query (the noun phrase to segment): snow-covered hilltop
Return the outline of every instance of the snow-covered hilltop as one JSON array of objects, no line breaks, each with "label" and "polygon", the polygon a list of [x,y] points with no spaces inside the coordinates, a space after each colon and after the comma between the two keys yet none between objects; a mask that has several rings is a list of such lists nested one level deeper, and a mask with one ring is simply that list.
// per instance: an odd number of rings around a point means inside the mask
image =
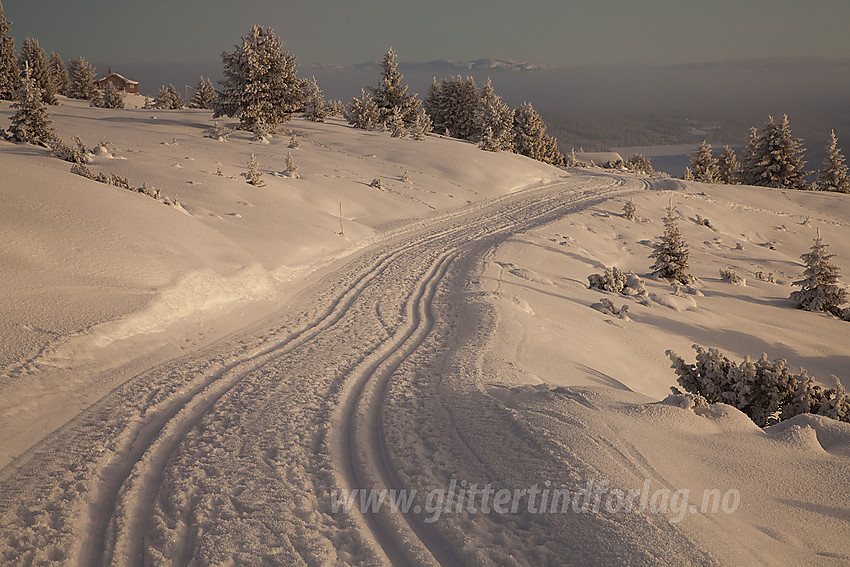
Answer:
[{"label": "snow-covered hilltop", "polygon": [[[353,128],[337,118],[318,123],[296,118],[263,142],[244,130],[212,138],[212,111],[95,108],[63,98],[50,112],[58,136],[93,149],[85,166],[95,175],[116,176],[148,194],[85,178],[45,148],[0,141],[0,287],[3,304],[0,392],[0,558],[8,564],[68,563],[293,564],[846,564],[850,559],[847,526],[850,425],[818,416],[804,415],[764,430],[731,406],[698,407],[693,396],[666,397],[677,379],[664,352],[670,348],[690,362],[692,343],[719,348],[733,358],[785,358],[796,373],[802,365],[827,388],[832,373],[847,382],[849,323],[827,314],[796,310],[789,297],[818,227],[846,278],[850,271],[850,199],[845,195],[704,184],[595,169],[560,169],[514,154],[481,151],[475,144],[432,135],[421,141]],[[652,250],[671,199],[697,282],[691,289],[649,276]],[[362,513],[333,508],[345,490],[416,489],[408,514]],[[641,277],[646,292],[630,296],[588,288],[588,276],[614,266]],[[252,155],[264,186],[251,185],[245,177]],[[635,221],[622,214],[626,200],[635,204]],[[9,103],[0,103],[0,121],[8,125]],[[224,117],[219,134],[236,123]]]}]

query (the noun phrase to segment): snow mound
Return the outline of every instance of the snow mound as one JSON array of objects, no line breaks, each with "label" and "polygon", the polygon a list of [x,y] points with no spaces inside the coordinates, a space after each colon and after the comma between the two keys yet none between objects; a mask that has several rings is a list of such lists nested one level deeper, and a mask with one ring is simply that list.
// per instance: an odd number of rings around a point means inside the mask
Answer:
[{"label": "snow mound", "polygon": [[786,440],[801,439],[807,439],[807,445],[811,445],[812,435],[817,448],[832,454],[850,457],[850,423],[842,422],[822,416],[810,414],[801,414],[769,427],[764,430],[769,438]]}]

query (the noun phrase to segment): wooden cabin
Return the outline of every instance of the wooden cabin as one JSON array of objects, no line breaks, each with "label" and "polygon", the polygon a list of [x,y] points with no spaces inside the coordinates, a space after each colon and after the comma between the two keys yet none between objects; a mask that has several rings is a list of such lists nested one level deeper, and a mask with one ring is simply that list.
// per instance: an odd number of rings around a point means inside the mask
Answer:
[{"label": "wooden cabin", "polygon": [[119,74],[111,72],[111,68],[108,72],[107,76],[97,80],[97,88],[101,90],[106,88],[107,83],[112,83],[119,91],[123,91],[127,93],[139,93],[139,82],[127,79]]}]

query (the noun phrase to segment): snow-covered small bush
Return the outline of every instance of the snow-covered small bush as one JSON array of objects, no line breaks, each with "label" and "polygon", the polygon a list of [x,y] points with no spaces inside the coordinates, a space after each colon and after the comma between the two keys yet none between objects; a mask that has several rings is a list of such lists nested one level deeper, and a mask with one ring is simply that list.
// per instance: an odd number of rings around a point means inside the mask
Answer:
[{"label": "snow-covered small bush", "polygon": [[69,146],[65,144],[63,140],[56,138],[51,146],[55,155],[60,159],[73,163],[87,163],[87,157],[85,147],[80,143],[74,146]]},{"label": "snow-covered small bush", "polygon": [[626,163],[627,168],[637,173],[652,174],[654,171],[650,159],[643,155],[636,152]]},{"label": "snow-covered small bush", "polygon": [[774,275],[771,271],[765,274],[763,271],[758,271],[755,275],[756,278],[760,280],[765,281],[769,283],[776,283]]},{"label": "snow-covered small bush", "polygon": [[632,221],[636,221],[637,219],[636,208],[632,200],[628,200],[625,204],[623,208],[623,214],[626,219]]},{"label": "snow-covered small bush", "polygon": [[261,179],[262,175],[259,171],[258,163],[253,153],[248,163],[248,171],[244,175],[248,183],[257,187],[261,187],[265,185],[265,181]]},{"label": "snow-covered small bush", "polygon": [[292,132],[288,146],[288,148],[292,149],[296,149],[300,147],[300,142],[295,132]]},{"label": "snow-covered small bush", "polygon": [[222,125],[218,121],[214,121],[213,125],[210,129],[205,132],[204,137],[205,137],[220,141],[225,141],[228,136],[232,134],[232,130]]},{"label": "snow-covered small bush", "polygon": [[793,374],[788,368],[786,361],[781,359],[769,361],[765,354],[755,363],[748,357],[737,365],[716,349],[693,345],[696,355],[696,363],[688,364],[671,350],[666,352],[672,363],[672,367],[678,376],[678,383],[689,392],[703,396],[708,403],[726,403],[744,412],[761,428],[802,413],[814,413],[850,423],[850,400],[837,377],[833,377],[837,387],[824,390],[816,384],[803,368],[799,374]]},{"label": "snow-covered small bush", "polygon": [[839,283],[840,269],[829,261],[835,256],[827,252],[827,246],[822,240],[819,233],[810,252],[806,253],[801,256],[806,265],[802,280],[797,281],[792,284],[802,288],[791,293],[790,298],[798,308],[814,311],[822,311],[830,313],[839,317],[843,317],[843,310],[842,305],[847,302],[847,291]]},{"label": "snow-covered small bush", "polygon": [[381,190],[383,189],[382,183],[380,179],[378,178],[374,178],[370,184],[371,187]]},{"label": "snow-covered small bush", "polygon": [[611,268],[607,268],[603,274],[591,274],[588,278],[590,288],[613,292],[624,295],[632,296],[643,295],[647,294],[644,284],[640,277],[633,272],[625,273],[615,266]]},{"label": "snow-covered small bush", "polygon": [[720,275],[722,279],[736,285],[746,285],[746,278],[739,275],[735,272],[731,270],[720,269]]},{"label": "snow-covered small bush", "polygon": [[94,180],[96,177],[94,173],[83,163],[75,163],[72,167],[71,171],[74,173],[86,178]]},{"label": "snow-covered small bush", "polygon": [[629,320],[628,313],[628,305],[624,305],[618,309],[609,298],[603,298],[598,302],[590,305],[590,307],[604,314],[618,317],[624,320]]},{"label": "snow-covered small bush", "polygon": [[410,178],[409,173],[406,169],[400,178],[400,181],[406,183],[410,182]]}]

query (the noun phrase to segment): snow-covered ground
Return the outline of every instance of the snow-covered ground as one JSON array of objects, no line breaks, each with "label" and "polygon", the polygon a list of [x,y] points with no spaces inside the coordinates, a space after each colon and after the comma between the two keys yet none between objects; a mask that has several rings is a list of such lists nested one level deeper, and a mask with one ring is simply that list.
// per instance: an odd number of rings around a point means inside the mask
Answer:
[{"label": "snow-covered ground", "polygon": [[[832,373],[849,382],[848,322],[793,309],[787,299],[818,226],[845,274],[850,273],[850,201],[845,196],[705,185],[588,170],[559,170],[518,156],[483,152],[468,143],[434,137],[421,142],[351,129],[338,119],[320,125],[296,119],[267,144],[239,131],[222,141],[203,137],[212,123],[209,111],[104,110],[67,100],[51,109],[58,134],[69,143],[76,134],[90,147],[109,141],[88,167],[154,186],[179,207],[69,173],[71,167],[41,149],[0,142],[0,297],[4,297],[0,346],[0,558],[7,564],[231,565],[454,564],[511,565],[612,564],[846,564],[849,560],[850,425],[806,415],[764,431],[728,405],[695,412],[666,397],[675,381],[665,349],[691,359],[691,343],[716,346],[737,358],[762,354],[804,366],[826,386]],[[587,276],[614,265],[646,275],[652,243],[671,197],[690,248],[699,294],[677,293],[666,283],[646,277],[649,305],[587,288]],[[333,510],[339,491],[362,488],[413,489],[420,511],[401,514]],[[601,490],[598,506],[540,509],[541,491],[566,490],[583,497],[585,488]],[[458,507],[458,489],[511,490],[516,509],[482,511],[481,497]],[[635,490],[632,512],[604,508],[613,490]],[[629,306],[627,319],[608,315],[589,307],[604,297]],[[254,153],[267,186],[254,188],[241,176]],[[699,511],[705,489],[717,490],[719,509]],[[720,280],[719,269],[732,269],[748,280],[744,287]],[[629,222],[620,214],[625,200],[633,199],[641,220]],[[296,158],[300,180],[282,175],[288,151]],[[294,131],[301,146],[287,148]]]}]

